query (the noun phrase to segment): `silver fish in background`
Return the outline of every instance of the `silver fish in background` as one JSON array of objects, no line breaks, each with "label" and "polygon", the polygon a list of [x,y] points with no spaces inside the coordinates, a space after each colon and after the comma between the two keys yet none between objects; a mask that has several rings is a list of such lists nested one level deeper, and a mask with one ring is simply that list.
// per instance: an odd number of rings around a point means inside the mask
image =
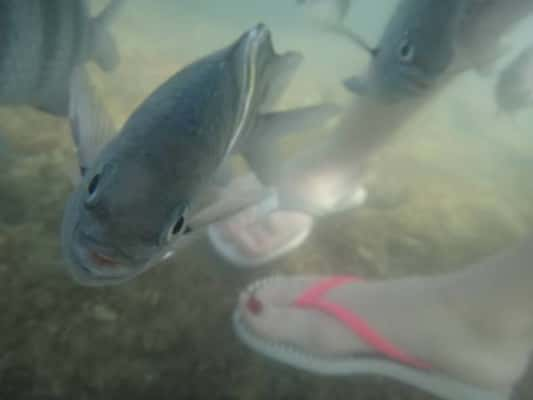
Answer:
[{"label": "silver fish in background", "polygon": [[467,4],[467,10],[462,21],[460,31],[459,51],[466,67],[474,68],[482,75],[488,75],[492,70],[496,62],[512,48],[502,42],[505,35],[519,23],[533,14],[533,0],[469,0]]},{"label": "silver fish in background", "polygon": [[298,53],[290,52],[278,56],[274,51],[270,32],[265,25],[260,24],[245,33],[231,45],[189,65],[166,81],[137,108],[117,135],[107,145],[100,141],[112,124],[92,92],[88,75],[81,70],[75,74],[72,86],[71,123],[78,149],[83,179],[69,199],[65,210],[62,228],[62,243],[72,277],[81,284],[91,286],[117,284],[133,278],[170,255],[182,239],[201,231],[209,224],[256,203],[258,199],[238,198],[241,203],[223,210],[194,211],[204,192],[210,189],[214,178],[230,155],[240,152],[263,181],[269,180],[268,153],[273,141],[287,130],[294,131],[302,118],[304,130],[313,125],[319,125],[338,112],[337,107],[325,105],[275,113],[269,111],[283,91],[302,59]]},{"label": "silver fish in background", "polygon": [[[471,0],[467,1],[419,0],[400,0],[386,25],[378,47],[372,53],[366,76],[350,78],[345,83],[349,90],[357,94],[352,112],[346,114],[332,137],[325,141],[314,151],[301,154],[297,163],[299,170],[320,170],[319,165],[331,168],[332,159],[343,168],[350,164],[352,170],[360,170],[364,174],[369,158],[390,141],[403,125],[462,73],[477,67],[469,53],[461,51],[474,41],[479,49],[490,49],[531,12],[533,0]],[[320,210],[313,198],[303,197],[292,189],[278,192],[278,199],[281,204],[297,204],[310,215],[321,215],[314,210]],[[359,184],[356,180],[351,185],[352,191]],[[351,184],[347,184],[347,194]],[[372,202],[372,192],[368,200]]]},{"label": "silver fish in background", "polygon": [[433,87],[445,77],[453,61],[457,40],[458,28],[465,11],[465,0],[404,0],[399,2],[386,27],[377,47],[372,53],[371,65],[365,78],[353,77],[343,82],[349,90],[360,95],[378,100],[382,103],[389,103],[416,97],[422,94],[431,92]]},{"label": "silver fish in background", "polygon": [[512,113],[529,106],[533,103],[533,45],[530,45],[519,53],[501,72],[495,85],[495,98],[497,106],[500,110],[508,113]]},{"label": "silver fish in background", "polygon": [[0,44],[0,105],[30,105],[48,113],[60,116],[68,116],[70,76],[74,68],[90,60],[94,61],[104,70],[109,71],[116,67],[119,61],[118,52],[109,28],[124,0],[112,0],[98,16],[91,18],[87,1],[81,0],[1,0],[0,5],[0,36],[2,40]]}]

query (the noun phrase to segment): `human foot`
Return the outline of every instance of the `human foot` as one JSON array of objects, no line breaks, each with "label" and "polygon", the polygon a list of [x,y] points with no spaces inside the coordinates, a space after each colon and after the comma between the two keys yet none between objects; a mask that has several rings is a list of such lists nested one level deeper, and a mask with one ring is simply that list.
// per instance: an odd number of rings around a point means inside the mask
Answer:
[{"label": "human foot", "polygon": [[[420,387],[448,399],[469,399],[475,394],[477,398],[505,399],[513,383],[521,374],[527,362],[529,346],[491,333],[489,320],[486,324],[487,331],[481,333],[470,327],[478,325],[478,319],[485,316],[490,320],[490,312],[471,315],[472,321],[464,321],[464,313],[457,312],[448,278],[412,278],[386,282],[366,283],[348,282],[332,288],[322,295],[322,299],[344,308],[362,320],[372,331],[406,356],[408,360],[389,356],[379,364],[375,357],[383,357],[384,353],[364,340],[361,331],[355,333],[336,317],[315,307],[303,307],[295,303],[303,293],[328,279],[323,277],[276,278],[255,284],[242,293],[234,318],[237,333],[250,346],[267,355],[297,367],[325,373],[380,373]],[[433,366],[427,372],[422,368],[428,366]]]}]

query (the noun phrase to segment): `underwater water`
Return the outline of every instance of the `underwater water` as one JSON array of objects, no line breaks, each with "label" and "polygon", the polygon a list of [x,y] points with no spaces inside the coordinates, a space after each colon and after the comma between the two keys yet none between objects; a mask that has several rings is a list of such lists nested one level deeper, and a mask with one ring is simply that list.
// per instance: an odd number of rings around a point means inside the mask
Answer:
[{"label": "underwater water", "polygon": [[[494,76],[482,77],[470,71],[461,75],[416,115],[371,160],[367,187],[382,199],[380,207],[366,207],[321,219],[307,242],[297,250],[266,267],[248,270],[234,268],[217,256],[204,237],[182,250],[174,257],[132,281],[116,287],[88,288],[75,284],[64,270],[59,237],[63,207],[72,187],[70,177],[77,164],[67,122],[26,107],[0,107],[0,130],[8,140],[11,157],[0,158],[0,400],[126,399],[288,399],[431,400],[433,396],[381,377],[324,377],[302,372],[267,360],[242,345],[232,331],[231,316],[240,291],[253,280],[274,274],[347,273],[381,279],[417,275],[431,275],[452,271],[509,247],[533,229],[533,181],[529,178],[533,164],[532,111],[523,111],[511,118],[498,112],[493,99]],[[260,20],[270,28],[277,51],[298,50],[306,57],[277,107],[281,109],[315,104],[326,99],[349,105],[353,96],[340,85],[343,79],[365,70],[369,57],[347,40],[318,30],[292,1],[129,0],[113,28],[122,57],[119,69],[109,74],[93,70],[105,103],[118,125],[123,123],[136,106],[154,89],[176,71],[200,57],[228,44]],[[354,4],[346,23],[375,45],[395,2],[360,0]],[[516,50],[527,44],[533,29],[523,22],[507,39]],[[309,144],[305,137],[291,146],[303,147]]]}]

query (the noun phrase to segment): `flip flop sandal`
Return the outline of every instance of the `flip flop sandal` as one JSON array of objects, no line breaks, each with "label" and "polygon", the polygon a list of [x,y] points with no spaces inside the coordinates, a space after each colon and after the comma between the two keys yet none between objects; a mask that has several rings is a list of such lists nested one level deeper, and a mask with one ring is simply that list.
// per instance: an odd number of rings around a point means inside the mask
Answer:
[{"label": "flip flop sandal", "polygon": [[[244,325],[238,310],[234,312],[233,323],[236,334],[250,348],[267,357],[290,366],[310,372],[326,375],[380,375],[415,387],[446,400],[508,400],[511,394],[490,391],[452,379],[440,373],[430,365],[400,349],[369,325],[364,319],[346,308],[322,298],[328,291],[342,285],[362,281],[361,279],[351,276],[335,276],[325,279],[310,288],[297,298],[293,304],[296,308],[304,308],[318,310],[331,316],[347,327],[366,344],[376,352],[377,356],[373,357],[364,354],[341,357],[336,356],[326,357],[309,354],[292,346],[280,344],[257,336]],[[253,284],[248,290],[252,293],[266,281]],[[251,300],[250,309],[256,306]]]},{"label": "flip flop sandal", "polygon": [[[281,257],[299,247],[307,238],[312,230],[313,222],[312,217],[305,215],[300,228],[292,232],[285,239],[282,245],[265,254],[250,255],[243,252],[233,240],[229,240],[223,233],[224,227],[227,221],[217,224],[210,225],[208,228],[208,237],[211,244],[219,255],[232,265],[241,268],[253,268],[265,265]],[[234,218],[242,218],[244,213],[249,213],[256,217],[251,219],[251,223],[255,223],[259,218],[267,216],[276,206],[277,199],[275,195],[259,204],[236,215]]]},{"label": "flip flop sandal", "polygon": [[[302,222],[300,228],[291,232],[291,234],[284,238],[281,245],[266,254],[250,255],[244,253],[234,241],[224,236],[223,231],[226,222],[209,226],[208,231],[208,237],[211,244],[217,253],[228,262],[236,267],[245,268],[256,268],[270,263],[284,256],[302,245],[311,233],[313,226],[313,218],[305,213],[300,214],[306,217]],[[321,215],[330,215],[337,212],[341,212],[362,205],[365,201],[367,197],[367,192],[363,187],[359,187],[352,195],[338,202],[334,209],[324,213]],[[242,218],[244,213],[257,216],[251,219],[250,225],[254,223],[260,218],[268,216],[276,208],[277,200],[276,196],[273,196],[259,204],[236,215],[232,218]],[[246,225],[242,228],[246,231]]]}]

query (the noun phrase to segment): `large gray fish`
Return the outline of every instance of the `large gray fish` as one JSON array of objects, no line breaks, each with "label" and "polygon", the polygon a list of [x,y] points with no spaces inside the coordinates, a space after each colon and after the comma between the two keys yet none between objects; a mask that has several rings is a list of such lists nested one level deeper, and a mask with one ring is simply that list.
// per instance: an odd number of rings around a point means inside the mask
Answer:
[{"label": "large gray fish", "polygon": [[108,29],[123,0],[112,0],[108,5],[97,17],[91,18],[88,5],[85,0],[0,0],[0,7],[0,100],[0,104],[9,105],[29,105],[55,115],[68,116],[70,75],[75,67],[93,59],[103,70],[112,70],[118,63],[118,53],[113,39]]},{"label": "large gray fish", "polygon": [[517,57],[506,66],[501,72],[495,86],[495,100],[500,110],[509,113],[515,112],[529,106],[533,103],[533,45],[530,45],[520,52]]},{"label": "large gray fish", "polygon": [[[321,123],[337,113],[336,106],[317,106],[277,113],[268,110],[281,94],[303,57],[293,51],[278,56],[273,49],[270,31],[261,23],[245,33],[231,45],[191,64],[165,82],[136,109],[116,136],[100,150],[98,138],[111,124],[91,91],[86,74],[77,72],[72,85],[72,126],[79,152],[80,166],[84,176],[67,203],[62,228],[62,242],[72,275],[81,284],[95,286],[120,283],[134,277],[172,254],[180,240],[206,227],[210,223],[233,214],[238,210],[231,207],[221,212],[194,212],[204,192],[210,188],[214,177],[232,153],[241,152],[261,179],[268,182],[269,176],[267,158],[269,142],[285,129],[294,130],[303,118],[303,130]],[[256,199],[240,199],[243,208],[256,203]]]},{"label": "large gray fish", "polygon": [[465,0],[402,0],[398,4],[384,31],[377,48],[371,52],[372,59],[366,78],[352,77],[344,83],[348,89],[358,94],[377,99],[384,104],[430,92],[435,85],[445,77],[453,61],[458,31],[458,24],[462,21],[465,10]]}]

